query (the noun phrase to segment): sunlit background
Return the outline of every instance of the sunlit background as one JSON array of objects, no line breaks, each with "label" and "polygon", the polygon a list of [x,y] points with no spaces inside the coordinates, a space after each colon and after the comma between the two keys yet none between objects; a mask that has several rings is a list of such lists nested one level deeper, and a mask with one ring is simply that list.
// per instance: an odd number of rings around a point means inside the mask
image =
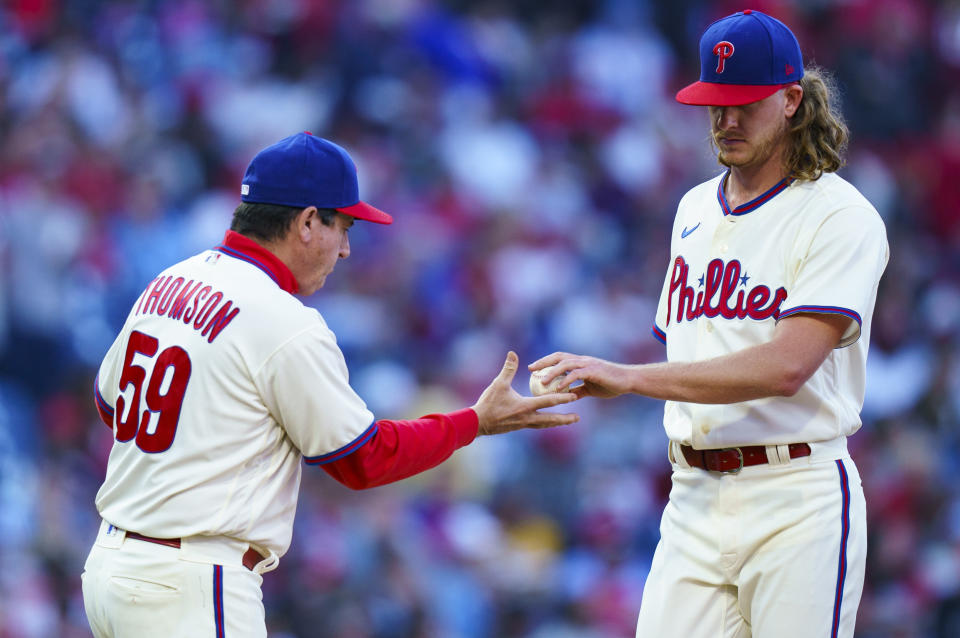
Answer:
[{"label": "sunlit background", "polygon": [[[602,1],[276,0],[214,1],[6,0],[0,8],[0,638],[87,637],[78,577],[99,521],[93,504],[112,439],[97,417],[91,392],[95,370],[134,300],[159,269],[220,241],[239,198],[239,177],[256,150],[303,129],[345,145],[358,163],[363,198],[396,216],[394,226],[356,225],[351,255],[312,299],[336,332],[349,364],[352,383],[380,419],[410,417],[472,404],[512,347],[525,364],[558,348],[630,362],[662,360],[663,348],[650,334],[676,203],[687,189],[719,172],[708,148],[704,110],[674,103],[674,91],[698,77],[697,40],[708,22],[745,7],[767,11],[793,27],[808,59],[836,72],[853,137],[848,166],[841,172],[876,205],[887,225],[892,252],[874,318],[863,429],[850,442],[865,482],[870,530],[867,582],[858,622],[859,638],[955,638],[960,635],[960,249],[960,2],[903,0],[820,0],[805,2]],[[281,638],[631,638],[669,481],[659,401],[626,399],[579,402],[577,426],[478,440],[437,470],[393,486],[355,493],[306,466],[292,550],[264,580],[269,635]]]}]

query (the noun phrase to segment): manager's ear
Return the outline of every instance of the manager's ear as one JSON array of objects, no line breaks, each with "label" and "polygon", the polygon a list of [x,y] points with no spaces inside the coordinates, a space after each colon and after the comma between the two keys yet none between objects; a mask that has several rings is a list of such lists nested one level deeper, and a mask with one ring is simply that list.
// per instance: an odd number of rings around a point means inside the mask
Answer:
[{"label": "manager's ear", "polygon": [[803,97],[803,89],[798,83],[784,88],[784,113],[787,118],[792,117],[798,109]]},{"label": "manager's ear", "polygon": [[318,213],[318,209],[314,206],[310,206],[301,210],[295,217],[293,223],[294,231],[302,242],[306,243],[310,241],[312,233],[316,232],[317,225],[321,224]]}]

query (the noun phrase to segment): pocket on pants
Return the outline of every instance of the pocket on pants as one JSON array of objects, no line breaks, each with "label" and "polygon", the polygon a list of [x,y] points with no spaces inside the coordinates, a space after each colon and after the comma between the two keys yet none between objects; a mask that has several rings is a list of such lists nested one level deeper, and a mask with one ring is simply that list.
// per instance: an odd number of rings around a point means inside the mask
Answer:
[{"label": "pocket on pants", "polygon": [[147,580],[142,578],[126,576],[111,576],[109,579],[109,587],[123,593],[120,595],[157,595],[162,596],[179,595],[180,591],[176,586],[167,584],[152,580]]},{"label": "pocket on pants", "polygon": [[146,580],[142,577],[114,575],[107,578],[104,583],[105,595],[103,612],[113,630],[113,635],[119,637],[156,638],[171,638],[183,635],[181,626],[184,598],[180,589],[175,585],[154,580]]}]

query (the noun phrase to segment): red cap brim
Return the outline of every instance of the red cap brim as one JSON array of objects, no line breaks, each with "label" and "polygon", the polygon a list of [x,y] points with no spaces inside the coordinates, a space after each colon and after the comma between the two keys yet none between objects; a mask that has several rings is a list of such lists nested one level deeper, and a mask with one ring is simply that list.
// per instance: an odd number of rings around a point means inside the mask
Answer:
[{"label": "red cap brim", "polygon": [[759,101],[796,82],[774,85],[739,85],[702,82],[698,81],[680,90],[676,95],[676,100],[682,104],[713,106],[739,106]]},{"label": "red cap brim", "polygon": [[392,216],[360,200],[358,203],[350,206],[336,208],[337,211],[354,218],[381,224],[391,225],[393,221]]}]

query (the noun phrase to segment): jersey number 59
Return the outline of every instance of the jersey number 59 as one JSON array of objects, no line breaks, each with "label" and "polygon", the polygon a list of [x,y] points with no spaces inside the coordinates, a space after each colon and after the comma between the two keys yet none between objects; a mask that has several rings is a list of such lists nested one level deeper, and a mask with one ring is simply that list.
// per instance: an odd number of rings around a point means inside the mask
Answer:
[{"label": "jersey number 59", "polygon": [[[116,404],[116,441],[125,442],[135,438],[136,445],[145,452],[156,453],[165,451],[172,445],[177,428],[185,391],[191,374],[192,365],[188,353],[180,346],[172,346],[165,349],[157,356],[143,397],[146,407],[141,413],[141,399],[144,382],[147,377],[147,369],[133,363],[134,356],[138,353],[152,359],[157,354],[159,343],[156,338],[138,331],[133,331],[130,336],[125,354],[124,365],[119,382],[119,389],[122,394],[131,383],[133,391],[128,410],[123,396],[118,396]],[[152,413],[157,413],[157,425],[152,433],[147,432]],[[166,392],[160,394],[169,370],[173,371]]]}]

